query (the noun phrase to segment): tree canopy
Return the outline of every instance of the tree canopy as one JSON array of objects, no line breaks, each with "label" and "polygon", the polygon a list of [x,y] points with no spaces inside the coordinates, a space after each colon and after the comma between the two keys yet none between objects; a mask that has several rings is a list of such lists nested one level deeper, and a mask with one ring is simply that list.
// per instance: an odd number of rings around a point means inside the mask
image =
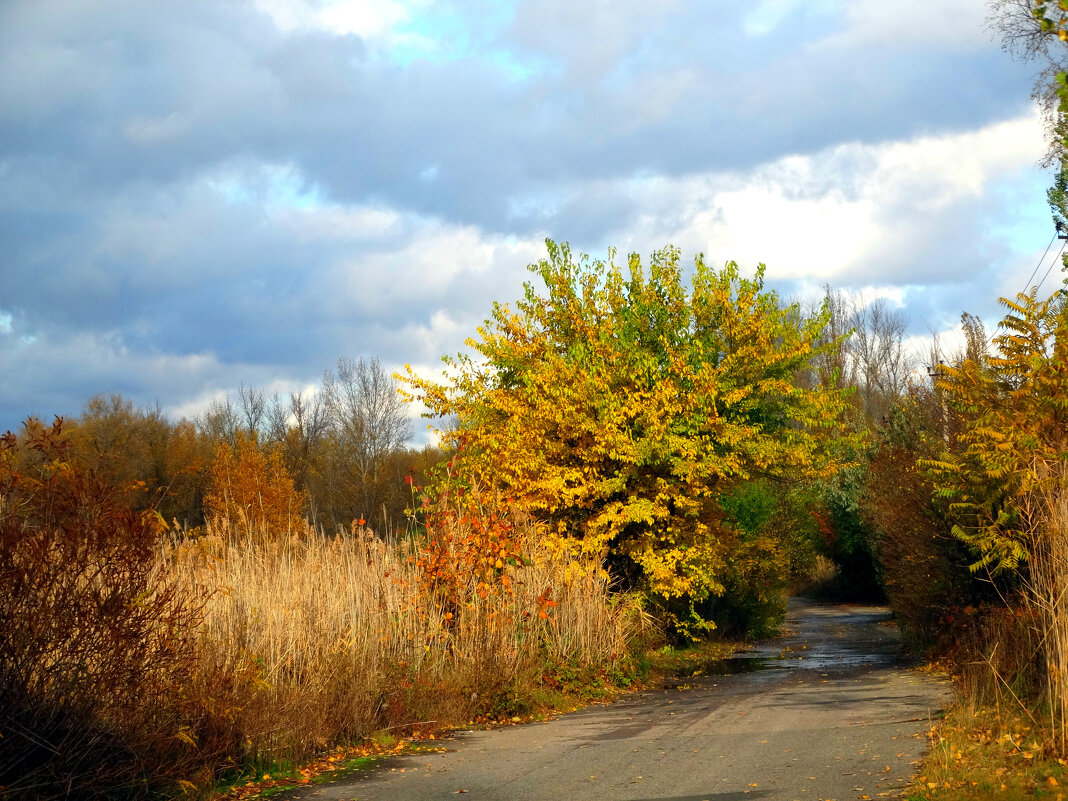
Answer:
[{"label": "tree canopy", "polygon": [[407,368],[408,397],[422,401],[434,416],[456,422],[442,435],[459,449],[461,460],[477,481],[499,488],[524,510],[545,521],[560,540],[585,552],[605,556],[622,573],[657,597],[697,602],[723,591],[721,576],[738,532],[724,521],[720,495],[749,479],[827,476],[837,471],[847,438],[842,431],[843,391],[810,380],[809,363],[822,349],[838,345],[820,338],[827,321],[826,310],[807,318],[764,286],[762,265],[752,279],[743,277],[734,262],[714,271],[698,255],[687,286],[678,248],[655,252],[646,268],[634,254],[622,268],[610,250],[608,262],[573,255],[568,246],[547,241],[548,257],[529,268],[544,284],[544,291],[529,282],[515,307],[499,304],[468,344],[473,353],[446,358],[443,382],[421,378]]},{"label": "tree canopy", "polygon": [[939,494],[950,501],[952,510],[964,516],[967,524],[955,526],[954,534],[977,549],[979,557],[973,568],[1013,569],[1028,557],[1028,539],[1049,522],[1034,505],[1036,496],[1049,487],[1063,486],[1068,448],[1068,306],[1062,289],[1043,300],[1037,299],[1035,288],[1013,300],[1000,299],[1008,311],[1002,322],[1003,333],[993,339],[998,355],[974,353],[957,366],[942,365],[938,386],[963,423],[952,450],[940,459],[924,462],[934,475]]}]

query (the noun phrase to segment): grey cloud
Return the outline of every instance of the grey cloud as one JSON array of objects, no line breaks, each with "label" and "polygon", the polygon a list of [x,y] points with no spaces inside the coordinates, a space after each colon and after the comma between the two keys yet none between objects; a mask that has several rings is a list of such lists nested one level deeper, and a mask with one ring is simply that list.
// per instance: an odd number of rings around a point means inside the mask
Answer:
[{"label": "grey cloud", "polygon": [[[9,379],[0,395],[0,429],[29,411],[67,410],[93,392],[116,390],[178,404],[223,383],[277,376],[314,379],[340,355],[378,354],[387,361],[431,361],[460,342],[433,344],[421,333],[440,309],[467,328],[486,317],[491,301],[517,297],[528,258],[498,246],[503,235],[535,240],[545,232],[595,251],[612,242],[645,250],[665,243],[639,240],[672,229],[664,198],[620,187],[644,176],[682,177],[715,171],[737,174],[786,154],[819,152],[838,143],[887,141],[926,132],[961,130],[1014,115],[1029,102],[1030,70],[990,48],[901,50],[893,44],[819,50],[808,43],[833,35],[840,20],[805,3],[761,37],[743,33],[744,12],[696,2],[606,4],[532,0],[518,4],[510,24],[489,23],[496,13],[457,3],[454,13],[478,15],[468,25],[470,52],[398,65],[357,37],[302,31],[285,34],[248,4],[208,1],[71,3],[15,0],[0,7],[0,311],[13,314],[13,332],[0,334],[0,363]],[[976,255],[955,244],[977,238],[967,204],[911,234],[906,251],[890,252],[847,280],[898,270],[895,280],[925,282],[934,268],[962,282]],[[378,204],[399,216],[389,230],[348,239],[310,234],[306,226],[285,226],[271,210],[270,168],[291,169],[297,190],[328,204]],[[434,257],[413,258],[412,242],[443,248],[434,229],[470,230],[498,245],[485,267],[446,265],[449,278],[434,282]],[[843,152],[790,191],[818,194],[863,168]]]},{"label": "grey cloud", "polygon": [[[809,152],[841,140],[877,141],[934,129],[964,127],[1005,114],[1007,97],[1024,106],[1020,69],[994,48],[972,53],[918,53],[905,60],[891,48],[858,52],[813,53],[785,35],[751,38],[738,33],[739,21],[713,11],[638,4],[631,14],[593,4],[567,12],[545,4],[521,4],[511,33],[498,44],[570,63],[566,77],[549,72],[518,83],[477,56],[443,63],[417,61],[403,69],[368,57],[359,38],[306,33],[282,36],[257,14],[230,4],[160,3],[149,16],[118,5],[75,21],[79,29],[58,67],[44,56],[72,39],[69,29],[52,27],[48,48],[41,44],[45,5],[34,19],[15,19],[8,36],[23,43],[21,57],[5,60],[5,85],[28,73],[37,104],[54,95],[43,117],[12,106],[2,131],[12,156],[44,152],[69,161],[94,192],[141,181],[172,181],[197,168],[242,154],[266,161],[295,161],[331,195],[350,202],[373,198],[424,213],[441,214],[497,230],[536,229],[545,221],[507,215],[508,201],[540,181],[604,179],[646,169],[673,174],[751,165],[788,152]],[[687,75],[684,92],[664,101],[657,88],[678,79],[679,70]],[[56,71],[84,77],[74,91],[57,89]],[[439,170],[433,182],[419,178],[429,166]]]}]

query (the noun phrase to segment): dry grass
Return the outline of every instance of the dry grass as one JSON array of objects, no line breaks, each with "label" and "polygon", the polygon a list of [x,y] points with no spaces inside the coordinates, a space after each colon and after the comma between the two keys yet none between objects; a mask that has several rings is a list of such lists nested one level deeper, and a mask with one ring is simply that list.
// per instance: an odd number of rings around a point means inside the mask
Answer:
[{"label": "dry grass", "polygon": [[479,713],[501,713],[531,706],[533,697],[544,690],[543,677],[566,664],[607,676],[625,667],[628,644],[643,620],[634,602],[609,595],[607,577],[596,563],[570,560],[540,545],[531,530],[522,545],[529,562],[511,569],[509,586],[478,592],[472,587],[451,619],[426,586],[417,567],[419,548],[412,540],[390,545],[362,529],[330,538],[310,530],[305,537],[280,541],[240,536],[223,519],[209,526],[206,536],[165,553],[168,570],[192,592],[211,592],[200,636],[200,648],[218,672],[230,675],[244,667],[252,669],[234,697],[226,702],[250,756],[260,760],[298,760],[323,747],[381,730],[423,723],[437,727],[460,723]]},{"label": "dry grass", "polygon": [[1035,470],[1045,478],[1024,507],[1024,514],[1040,521],[1032,530],[1029,546],[1029,570],[1026,583],[1028,591],[1027,596],[1041,624],[1038,634],[1043,656],[1049,704],[1049,726],[1055,732],[1059,753],[1068,757],[1068,477],[1065,464],[1052,466],[1036,465]]}]

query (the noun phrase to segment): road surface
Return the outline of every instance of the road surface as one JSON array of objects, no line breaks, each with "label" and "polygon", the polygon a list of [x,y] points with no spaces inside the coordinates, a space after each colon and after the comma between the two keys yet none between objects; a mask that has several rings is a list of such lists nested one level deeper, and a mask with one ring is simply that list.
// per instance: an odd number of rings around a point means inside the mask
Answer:
[{"label": "road surface", "polygon": [[488,731],[462,732],[443,742],[446,752],[394,758],[341,783],[304,788],[286,798],[340,801],[454,801],[458,798],[491,801],[753,801],[880,798],[899,794],[914,774],[927,743],[926,730],[951,697],[947,683],[909,669],[902,661],[899,637],[884,607],[830,606],[791,600],[786,638],[762,644],[718,668],[723,673],[677,680],[675,687],[636,693],[610,705],[590,707],[554,720]]}]

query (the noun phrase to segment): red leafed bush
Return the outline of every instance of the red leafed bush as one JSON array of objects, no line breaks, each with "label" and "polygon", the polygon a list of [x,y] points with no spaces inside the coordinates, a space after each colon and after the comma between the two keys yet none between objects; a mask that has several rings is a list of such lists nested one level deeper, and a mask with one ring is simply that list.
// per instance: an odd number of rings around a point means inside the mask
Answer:
[{"label": "red leafed bush", "polygon": [[425,507],[426,540],[416,560],[424,591],[442,605],[447,626],[464,602],[477,596],[485,600],[490,593],[513,594],[511,571],[525,563],[520,544],[521,533],[513,512],[498,498],[453,480],[446,483]]},{"label": "red leafed bush", "polygon": [[21,440],[9,432],[0,438],[0,794],[0,798],[139,798],[192,775],[231,747],[226,741],[226,727],[215,725],[195,690],[197,663],[190,636],[199,618],[200,600],[182,596],[157,566],[156,549],[165,525],[157,515],[130,510],[119,489],[73,461],[59,419],[50,429],[30,421]]}]

